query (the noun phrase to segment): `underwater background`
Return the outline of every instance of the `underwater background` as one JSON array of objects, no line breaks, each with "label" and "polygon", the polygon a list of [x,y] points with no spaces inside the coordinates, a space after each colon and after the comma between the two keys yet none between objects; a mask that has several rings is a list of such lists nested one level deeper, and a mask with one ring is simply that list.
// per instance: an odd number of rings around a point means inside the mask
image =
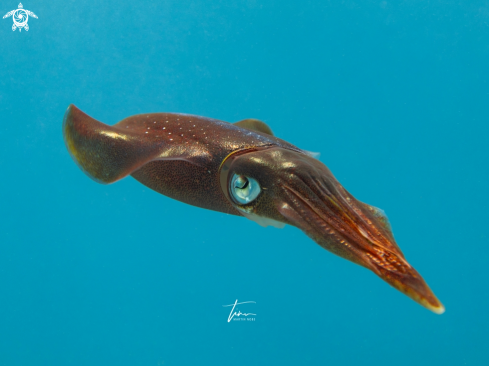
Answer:
[{"label": "underwater background", "polygon": [[[12,31],[12,17],[0,21],[0,365],[413,365],[488,365],[489,293],[488,196],[489,6],[487,1],[158,1],[57,1],[27,1],[22,4],[39,18],[28,17],[29,31]],[[321,152],[320,159],[357,199],[386,210],[396,238],[408,261],[418,270],[447,309],[444,315],[435,315],[397,291],[369,271],[324,250],[296,228],[263,228],[247,219],[196,208],[155,193],[130,177],[111,185],[100,185],[89,179],[70,158],[60,133],[63,115],[70,102],[97,120],[111,124],[136,113],[176,112],[200,115],[231,122],[255,117],[268,123],[276,135],[306,150]],[[230,305],[236,300],[257,302],[242,310],[256,313],[255,321],[227,322]],[[2,15],[18,7],[17,1],[1,1]]]}]

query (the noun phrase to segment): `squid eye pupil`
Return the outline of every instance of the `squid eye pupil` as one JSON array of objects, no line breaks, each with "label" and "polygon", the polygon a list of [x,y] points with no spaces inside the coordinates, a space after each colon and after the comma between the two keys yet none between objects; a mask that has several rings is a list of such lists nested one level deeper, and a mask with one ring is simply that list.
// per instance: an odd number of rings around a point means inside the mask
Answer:
[{"label": "squid eye pupil", "polygon": [[255,179],[241,175],[234,174],[230,186],[230,192],[234,200],[241,204],[246,204],[252,202],[260,194],[261,190],[259,183]]},{"label": "squid eye pupil", "polygon": [[249,182],[247,178],[243,176],[239,176],[236,180],[235,183],[235,187],[241,189],[243,189],[247,187],[249,183]]}]

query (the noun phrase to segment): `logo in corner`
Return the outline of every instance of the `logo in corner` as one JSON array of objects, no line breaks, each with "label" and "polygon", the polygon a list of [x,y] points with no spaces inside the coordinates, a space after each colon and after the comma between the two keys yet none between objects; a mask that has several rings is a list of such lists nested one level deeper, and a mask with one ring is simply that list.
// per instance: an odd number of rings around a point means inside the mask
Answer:
[{"label": "logo in corner", "polygon": [[3,17],[4,19],[8,17],[12,16],[13,21],[12,30],[15,31],[18,27],[19,33],[23,27],[27,32],[29,29],[29,27],[27,23],[28,21],[29,16],[31,16],[37,19],[38,18],[33,12],[23,9],[23,5],[19,2],[18,9],[13,10],[9,12],[5,15]]},{"label": "logo in corner", "polygon": [[227,305],[223,305],[223,307],[232,307],[227,320],[228,323],[232,321],[255,321],[255,318],[256,314],[252,313],[242,313],[237,307],[237,305],[241,305],[245,304],[256,303],[255,301],[250,301],[240,302],[236,299],[235,303]]}]

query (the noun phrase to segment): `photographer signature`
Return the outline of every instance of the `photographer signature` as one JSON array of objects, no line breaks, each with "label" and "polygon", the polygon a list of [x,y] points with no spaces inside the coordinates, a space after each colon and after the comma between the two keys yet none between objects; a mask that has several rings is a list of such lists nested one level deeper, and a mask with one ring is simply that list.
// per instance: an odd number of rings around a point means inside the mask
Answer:
[{"label": "photographer signature", "polygon": [[251,313],[241,313],[238,309],[238,313],[234,311],[236,306],[237,305],[249,303],[257,303],[254,301],[238,302],[237,298],[234,304],[227,305],[223,305],[223,307],[233,306],[227,320],[229,323],[235,316],[239,317],[240,316],[246,316],[255,315],[257,314]]}]

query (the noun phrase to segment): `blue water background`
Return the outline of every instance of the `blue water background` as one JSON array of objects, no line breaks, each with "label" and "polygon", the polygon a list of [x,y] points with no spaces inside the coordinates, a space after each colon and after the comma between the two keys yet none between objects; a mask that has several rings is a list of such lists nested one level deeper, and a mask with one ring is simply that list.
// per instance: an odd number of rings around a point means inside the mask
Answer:
[{"label": "blue water background", "polygon": [[[488,196],[489,6],[487,1],[160,1],[24,1],[23,6],[39,17],[29,19],[29,32],[11,31],[12,18],[0,20],[0,365],[237,365],[488,365],[489,293]],[[448,310],[442,316],[435,315],[399,293],[370,272],[325,251],[296,228],[262,228],[249,220],[189,206],[155,193],[130,177],[107,187],[93,182],[78,169],[65,149],[61,131],[62,116],[70,102],[100,121],[112,124],[130,115],[148,112],[182,112],[232,121],[253,117],[267,122],[278,136],[307,150],[321,152],[321,159],[356,198],[386,210],[396,238],[410,263],[420,272]],[[229,307],[235,301],[255,301],[256,322],[227,322]],[[18,7],[15,1],[1,1],[0,15]]]}]

